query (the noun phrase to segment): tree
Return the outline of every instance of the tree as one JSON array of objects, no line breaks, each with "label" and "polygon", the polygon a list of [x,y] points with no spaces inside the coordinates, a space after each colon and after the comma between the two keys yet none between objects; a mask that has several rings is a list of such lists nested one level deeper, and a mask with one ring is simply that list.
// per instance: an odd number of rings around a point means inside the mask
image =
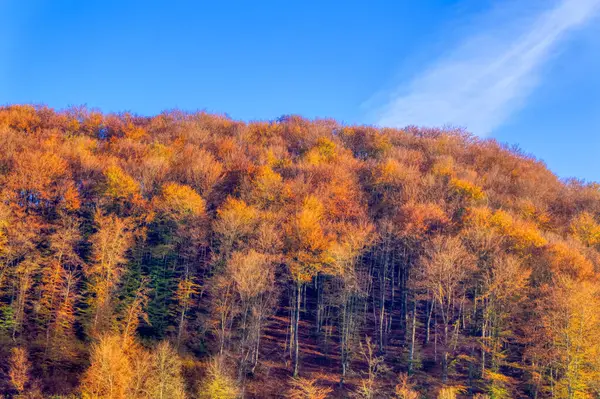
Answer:
[{"label": "tree", "polygon": [[[481,140],[460,129],[407,128],[397,129],[342,125],[334,121],[285,116],[270,122],[240,122],[223,115],[172,111],[149,117],[122,113],[105,114],[79,107],[57,112],[46,106],[0,106],[0,341],[4,343],[4,389],[8,395],[35,396],[38,383],[43,397],[77,395],[78,386],[87,397],[161,398],[191,396],[215,397],[326,396],[333,369],[342,374],[335,395],[394,396],[406,398],[486,394],[495,399],[511,397],[591,398],[600,395],[599,301],[600,239],[600,184],[559,179],[534,157],[491,140]],[[299,374],[302,363],[311,374],[290,382],[280,371],[291,364],[281,351],[289,351],[293,372]],[[219,355],[219,364],[205,365],[208,354]],[[13,346],[27,351],[10,360]],[[329,381],[312,372],[319,366]],[[408,372],[397,382],[392,373]]]},{"label": "tree", "polygon": [[16,335],[21,331],[26,317],[25,309],[29,301],[29,294],[34,282],[34,276],[39,269],[39,259],[35,258],[28,258],[18,264],[15,269],[16,283],[16,297],[12,304],[14,311],[14,322],[12,334],[13,339],[15,339]]},{"label": "tree", "polygon": [[22,393],[25,389],[30,379],[30,371],[31,365],[29,361],[27,351],[21,347],[14,347],[11,351],[11,356],[9,360],[9,371],[10,381],[18,392]]},{"label": "tree", "polygon": [[179,346],[182,340],[183,334],[185,330],[185,326],[187,315],[189,310],[194,304],[194,299],[199,293],[200,286],[194,282],[194,280],[190,277],[186,277],[179,281],[176,293],[177,304],[180,309],[180,316],[177,335],[177,346]]},{"label": "tree", "polygon": [[90,366],[83,375],[81,390],[84,397],[113,399],[128,398],[151,399],[165,399],[169,398],[186,399],[185,385],[182,378],[181,361],[178,355],[167,341],[160,342],[151,352],[145,350],[134,340],[124,341],[120,335],[111,334],[102,336],[92,347]]},{"label": "tree", "polygon": [[311,281],[313,277],[334,262],[329,252],[332,241],[326,234],[322,225],[324,209],[322,204],[315,196],[307,196],[304,200],[302,205],[289,226],[288,239],[287,262],[294,285],[295,298],[294,303],[294,308],[291,319],[292,325],[294,364],[294,376],[298,376],[299,352],[298,327],[300,318],[302,291],[303,285]]},{"label": "tree", "polygon": [[289,390],[287,394],[289,399],[323,399],[327,398],[332,391],[332,389],[328,387],[318,387],[316,379],[296,378],[292,378],[290,381],[291,388]]},{"label": "tree", "polygon": [[240,395],[240,390],[235,380],[228,375],[224,369],[223,360],[220,358],[215,358],[210,363],[207,371],[207,375],[204,381],[201,385],[198,392],[198,397],[201,399],[237,399]]},{"label": "tree", "polygon": [[109,326],[112,311],[111,307],[112,297],[124,271],[123,266],[127,260],[125,254],[131,245],[133,238],[131,230],[133,226],[130,220],[111,215],[104,215],[98,210],[95,215],[95,221],[97,225],[97,231],[91,238],[93,253],[92,264],[87,267],[85,272],[90,282],[89,288],[92,313],[92,319],[91,328],[94,335],[106,331]]},{"label": "tree", "polygon": [[218,161],[212,153],[193,145],[187,144],[177,156],[175,163],[175,169],[180,177],[182,182],[188,184],[197,190],[206,198],[210,197],[216,185],[223,179],[224,173],[224,168],[221,162]]},{"label": "tree", "polygon": [[542,314],[542,323],[547,335],[546,339],[537,345],[549,345],[545,353],[550,356],[548,360],[549,369],[548,382],[555,397],[570,399],[598,394],[600,388],[597,383],[600,379],[600,365],[598,358],[600,351],[600,342],[597,338],[600,333],[600,317],[597,310],[600,305],[600,288],[592,281],[576,281],[564,276],[560,276],[554,287],[550,289],[549,296],[541,305],[545,310]]},{"label": "tree", "polygon": [[259,253],[251,249],[247,252],[234,252],[226,267],[226,276],[233,281],[235,291],[239,297],[241,312],[241,320],[238,328],[240,332],[241,363],[240,368],[240,374],[245,375],[247,365],[251,364],[253,371],[258,362],[260,349],[260,341],[263,325],[272,308],[275,303],[274,276],[273,260],[270,256]]},{"label": "tree", "polygon": [[[507,366],[509,362],[505,360],[504,350],[514,338],[511,333],[516,328],[516,321],[515,316],[519,307],[526,298],[525,291],[530,274],[529,270],[523,268],[517,258],[509,256],[495,258],[490,267],[483,271],[482,282],[482,291],[477,300],[481,302],[483,315],[481,330],[481,375],[490,382],[489,390],[494,398],[510,397],[507,387],[509,378],[500,374],[500,366]],[[487,363],[486,354],[490,355],[490,369],[486,370]]]},{"label": "tree", "polygon": [[461,389],[456,387],[444,387],[439,390],[437,397],[437,399],[455,399],[457,396],[461,391]]},{"label": "tree", "polygon": [[53,357],[60,354],[64,355],[69,353],[68,341],[73,339],[73,328],[75,320],[75,302],[78,297],[77,287],[80,275],[79,267],[84,263],[75,249],[81,240],[80,227],[78,223],[64,216],[54,233],[50,237],[50,248],[52,252],[49,265],[42,269],[39,310],[45,329],[45,340],[46,350]]},{"label": "tree", "polygon": [[375,349],[371,342],[371,338],[367,336],[364,342],[360,342],[360,353],[367,366],[366,376],[361,381],[361,383],[356,392],[356,396],[359,398],[369,399],[378,397],[380,393],[379,391],[378,380],[381,376],[389,372],[389,368],[385,365],[384,358],[375,354]]},{"label": "tree", "polygon": [[130,357],[127,352],[128,348],[123,346],[123,342],[120,336],[116,335],[104,335],[99,338],[98,343],[93,344],[91,351],[90,366],[83,376],[81,389],[84,397],[114,399],[124,399],[129,397],[131,387],[134,375]]},{"label": "tree", "polygon": [[414,385],[409,380],[408,374],[400,374],[398,379],[398,383],[395,388],[395,399],[418,399],[420,394],[414,389]]},{"label": "tree", "polygon": [[442,376],[445,382],[448,378],[449,355],[456,342],[460,325],[460,317],[464,307],[465,297],[465,285],[473,268],[473,260],[458,237],[437,236],[431,242],[426,249],[421,262],[422,284],[423,288],[429,291],[437,305],[436,313],[440,316],[443,331]]},{"label": "tree", "polygon": [[214,228],[221,242],[220,249],[224,256],[228,256],[240,243],[247,239],[255,230],[258,219],[258,212],[254,207],[250,206],[243,201],[229,196],[222,207],[217,211],[218,219],[215,223]]},{"label": "tree", "polygon": [[187,216],[199,217],[204,215],[205,211],[205,202],[199,194],[194,191],[191,187],[174,183],[169,183],[163,186],[162,191],[161,206],[169,215],[177,220],[181,220]]},{"label": "tree", "polygon": [[146,383],[147,384],[148,398],[155,399],[186,399],[185,385],[182,375],[182,365],[179,356],[167,341],[163,341],[156,346],[152,353],[152,365]]}]

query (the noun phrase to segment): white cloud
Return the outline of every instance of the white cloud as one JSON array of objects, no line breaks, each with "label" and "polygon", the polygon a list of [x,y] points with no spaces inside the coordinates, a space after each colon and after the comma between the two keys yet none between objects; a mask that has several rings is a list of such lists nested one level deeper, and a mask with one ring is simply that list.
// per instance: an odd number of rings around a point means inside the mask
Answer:
[{"label": "white cloud", "polygon": [[[407,84],[401,86],[378,112],[377,123],[386,126],[424,125],[429,126],[450,125],[464,127],[476,134],[487,135],[504,122],[514,112],[522,107],[527,97],[540,81],[541,68],[549,59],[562,39],[591,20],[600,10],[600,0],[563,0],[552,2],[546,0],[551,6],[535,12],[523,20],[512,9],[508,14],[505,9],[501,17],[484,16],[486,26],[465,39],[450,55],[436,62]],[[525,5],[529,0],[522,0],[516,4]]]}]

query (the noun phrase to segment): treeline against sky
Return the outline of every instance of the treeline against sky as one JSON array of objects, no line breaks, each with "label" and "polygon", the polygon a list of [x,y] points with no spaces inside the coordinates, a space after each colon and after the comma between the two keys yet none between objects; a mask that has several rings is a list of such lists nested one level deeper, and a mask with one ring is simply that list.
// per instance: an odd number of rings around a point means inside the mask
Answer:
[{"label": "treeline against sky", "polygon": [[331,120],[309,120],[290,115],[271,122],[242,123],[219,115],[173,111],[147,118],[128,114],[103,114],[80,107],[58,112],[47,107],[14,106],[0,107],[0,391],[9,397],[47,397],[54,395],[94,398],[360,397],[364,398],[477,397],[484,398],[590,398],[600,396],[600,186],[573,180],[563,182],[532,157],[493,141],[478,139],[461,130],[393,129],[343,125]]}]

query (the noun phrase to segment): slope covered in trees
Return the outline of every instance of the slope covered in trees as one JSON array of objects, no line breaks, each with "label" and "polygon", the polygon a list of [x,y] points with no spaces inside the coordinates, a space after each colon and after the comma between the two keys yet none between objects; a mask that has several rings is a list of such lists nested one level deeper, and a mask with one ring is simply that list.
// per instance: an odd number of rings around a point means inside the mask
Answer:
[{"label": "slope covered in trees", "polygon": [[167,112],[153,117],[105,114],[78,108],[57,112],[45,107],[11,106],[0,108],[0,391],[7,396],[38,397],[81,395],[88,398],[393,397],[588,398],[600,396],[600,186],[574,181],[560,182],[543,164],[517,150],[458,131],[381,129],[287,116],[272,122],[245,123],[206,113]]}]

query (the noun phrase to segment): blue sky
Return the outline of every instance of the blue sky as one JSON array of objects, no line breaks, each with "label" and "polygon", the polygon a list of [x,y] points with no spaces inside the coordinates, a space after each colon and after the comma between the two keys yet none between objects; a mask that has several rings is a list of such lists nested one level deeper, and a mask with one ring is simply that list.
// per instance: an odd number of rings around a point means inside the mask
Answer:
[{"label": "blue sky", "polygon": [[481,136],[519,145],[523,150],[542,159],[560,176],[600,181],[600,63],[600,0],[537,0],[253,1],[154,1],[0,0],[0,103],[42,103],[58,108],[82,104],[108,111],[129,111],[148,115],[173,108],[224,113],[242,120],[272,119],[290,113],[313,117],[331,117],[346,123],[403,126],[407,124],[463,126]]}]

